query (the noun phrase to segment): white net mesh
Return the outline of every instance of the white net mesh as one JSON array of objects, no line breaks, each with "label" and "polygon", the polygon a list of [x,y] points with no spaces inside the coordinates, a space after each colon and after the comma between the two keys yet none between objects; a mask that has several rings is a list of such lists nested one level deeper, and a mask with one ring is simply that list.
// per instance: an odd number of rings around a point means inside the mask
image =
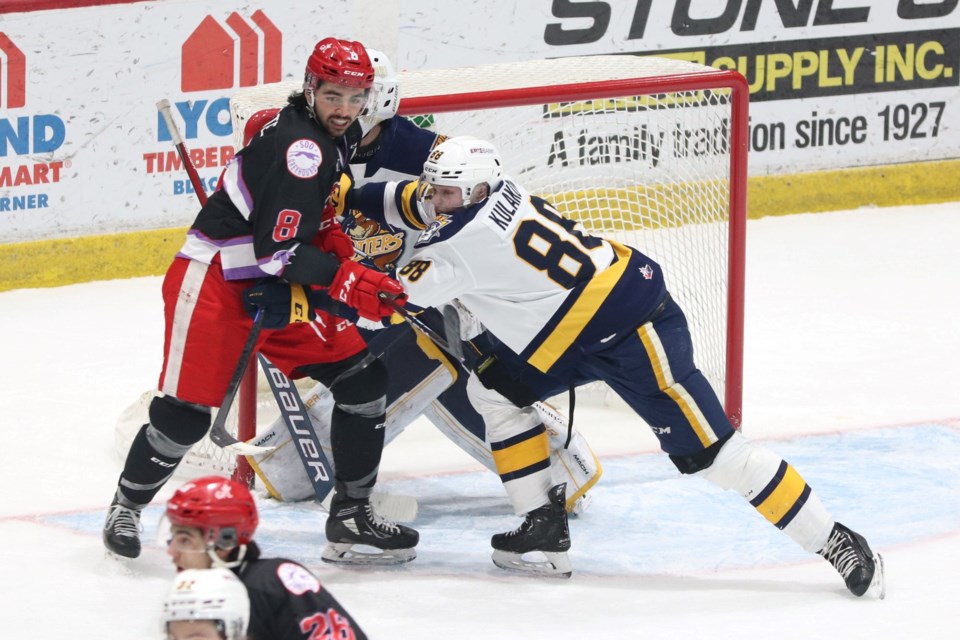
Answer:
[{"label": "white net mesh", "polygon": [[[722,399],[729,379],[727,344],[731,315],[728,305],[732,185],[744,186],[746,175],[731,175],[732,133],[736,127],[746,127],[744,108],[735,118],[730,84],[717,70],[681,60],[630,56],[599,56],[500,64],[458,69],[399,72],[402,115],[423,115],[419,120],[445,136],[468,134],[492,140],[504,158],[506,171],[535,193],[544,196],[568,217],[579,220],[589,232],[610,237],[643,251],[663,266],[669,290],[686,312],[696,349],[697,363]],[[288,82],[240,90],[231,101],[235,143],[240,147],[244,123],[256,110],[283,105],[300,83]],[[231,464],[211,442],[200,443],[185,464]],[[261,407],[270,407],[269,396],[262,395]],[[606,395],[594,389],[585,395],[596,397]],[[727,406],[728,413],[739,413],[739,407]]]}]

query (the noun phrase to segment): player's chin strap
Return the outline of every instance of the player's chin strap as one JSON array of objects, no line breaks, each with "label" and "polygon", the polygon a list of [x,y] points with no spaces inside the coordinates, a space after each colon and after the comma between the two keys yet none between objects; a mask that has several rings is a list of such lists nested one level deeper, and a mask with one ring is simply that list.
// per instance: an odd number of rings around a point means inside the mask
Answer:
[{"label": "player's chin strap", "polygon": [[211,544],[207,546],[207,554],[211,559],[214,567],[231,569],[240,565],[244,560],[247,550],[247,545],[243,544],[239,545],[236,549],[237,550],[236,559],[232,560],[226,560],[220,557],[216,549],[215,545]]}]

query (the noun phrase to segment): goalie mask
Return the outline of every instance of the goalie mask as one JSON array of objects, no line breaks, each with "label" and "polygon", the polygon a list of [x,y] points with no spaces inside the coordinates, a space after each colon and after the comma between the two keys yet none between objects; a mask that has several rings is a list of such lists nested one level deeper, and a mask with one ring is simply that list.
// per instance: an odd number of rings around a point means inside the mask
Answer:
[{"label": "goalie mask", "polygon": [[359,118],[364,136],[377,124],[396,115],[399,104],[399,95],[397,78],[391,63],[387,56],[382,52],[372,49],[366,50],[375,72],[375,77],[373,85],[373,95]]},{"label": "goalie mask", "polygon": [[244,640],[250,617],[250,607],[248,593],[242,582],[230,570],[214,568],[185,570],[178,574],[164,602],[161,621],[164,637],[168,637],[170,623],[184,621],[196,622],[201,621],[210,621],[221,637],[227,640]]},{"label": "goalie mask", "polygon": [[167,503],[166,516],[171,524],[200,529],[206,544],[217,549],[228,549],[250,543],[258,524],[258,515],[255,502],[249,490],[243,484],[218,476],[206,476],[187,483],[178,489]]},{"label": "goalie mask", "polygon": [[[426,187],[422,190],[419,201],[426,218],[431,220],[439,213],[446,213],[457,208],[480,202],[492,191],[500,185],[502,173],[502,161],[496,147],[487,141],[468,136],[458,136],[446,140],[434,148],[424,165],[420,180]],[[441,190],[436,187],[449,187],[460,189],[459,197],[440,203]],[[486,185],[485,189],[477,190],[482,185]]]}]

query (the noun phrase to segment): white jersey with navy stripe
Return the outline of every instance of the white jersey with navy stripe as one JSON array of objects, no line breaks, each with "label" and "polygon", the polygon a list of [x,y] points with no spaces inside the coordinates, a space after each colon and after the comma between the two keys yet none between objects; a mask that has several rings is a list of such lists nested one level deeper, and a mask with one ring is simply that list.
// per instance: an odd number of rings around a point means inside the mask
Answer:
[{"label": "white jersey with navy stripe", "polygon": [[[548,202],[531,194],[507,176],[486,201],[438,218],[421,233],[407,262],[398,273],[412,304],[421,307],[437,306],[457,297],[503,343],[541,370],[547,371],[594,320],[607,325],[607,319],[596,317],[610,295],[627,273],[627,264],[642,258],[647,270],[640,277],[662,281],[658,267],[636,251],[601,238],[584,234],[575,223],[562,217]],[[356,205],[369,216],[379,218],[392,225],[415,229],[419,213],[416,206],[417,185],[414,181],[364,187]],[[642,306],[652,310],[662,292],[657,290]],[[637,299],[628,304],[634,312]],[[645,295],[640,290],[629,295]]]}]

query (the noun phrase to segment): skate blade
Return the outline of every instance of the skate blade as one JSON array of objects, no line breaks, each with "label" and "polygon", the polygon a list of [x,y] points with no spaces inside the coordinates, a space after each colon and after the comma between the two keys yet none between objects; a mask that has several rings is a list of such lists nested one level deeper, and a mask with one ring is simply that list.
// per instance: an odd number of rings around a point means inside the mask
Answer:
[{"label": "skate blade", "polygon": [[885,580],[883,559],[880,554],[875,554],[873,558],[875,565],[875,571],[870,585],[864,595],[881,600],[885,599]]},{"label": "skate blade", "polygon": [[[569,578],[572,574],[572,567],[566,552],[544,552],[538,551],[521,554],[498,550],[494,550],[492,556],[493,563],[502,569],[534,575],[563,578]],[[542,556],[543,559],[537,559],[536,556]]]},{"label": "skate blade", "polygon": [[414,548],[404,549],[381,549],[367,545],[348,543],[328,543],[321,556],[322,561],[332,564],[358,566],[394,566],[409,562],[416,558],[416,552]]}]

